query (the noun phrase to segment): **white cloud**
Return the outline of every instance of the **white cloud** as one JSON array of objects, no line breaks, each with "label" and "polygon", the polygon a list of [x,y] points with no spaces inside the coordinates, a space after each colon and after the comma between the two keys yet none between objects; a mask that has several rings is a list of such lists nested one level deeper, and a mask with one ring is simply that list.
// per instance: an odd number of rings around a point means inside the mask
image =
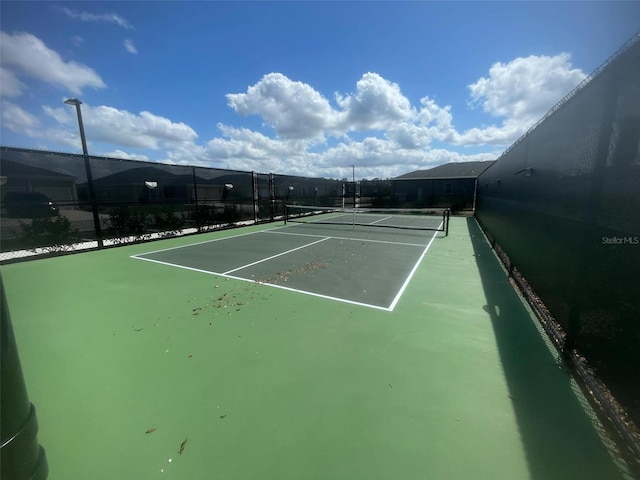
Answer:
[{"label": "white cloud", "polygon": [[369,137],[360,142],[341,143],[321,154],[320,163],[323,167],[323,171],[334,172],[332,176],[340,178],[345,176],[345,167],[351,164],[355,164],[358,177],[378,178],[385,178],[392,177],[418,169],[427,169],[444,163],[477,160],[488,160],[497,157],[493,153],[466,155],[444,149],[406,149],[398,148],[394,142],[373,137]]},{"label": "white cloud", "polygon": [[299,139],[323,139],[328,135],[339,137],[350,131],[361,131],[388,128],[397,122],[410,120],[415,114],[408,99],[402,94],[398,85],[387,80],[375,73],[367,73],[356,83],[356,93],[343,95],[339,93],[334,94],[339,108],[333,108],[325,97],[308,84],[292,80],[280,73],[270,73],[248,88],[246,93],[227,94],[228,105],[241,115],[259,114],[266,124],[274,129],[277,135],[282,138]]},{"label": "white cloud", "polygon": [[[447,162],[492,159],[523,133],[557,101],[577,85],[585,76],[579,69],[573,69],[566,54],[553,57],[528,57],[493,65],[486,76],[469,85],[470,99],[495,118],[495,123],[459,131],[455,126],[453,106],[440,104],[426,95],[414,107],[399,86],[375,73],[365,73],[356,83],[354,93],[335,93],[333,106],[324,95],[308,84],[290,79],[281,73],[268,73],[243,93],[226,94],[229,107],[240,115],[259,115],[266,126],[273,128],[274,136],[235,126],[218,124],[219,135],[199,145],[197,134],[189,125],[144,111],[137,114],[107,106],[82,105],[88,141],[113,149],[107,155],[122,158],[146,158],[151,150],[168,163],[212,166],[225,169],[342,178],[354,163],[359,177],[392,177],[412,170],[429,168]],[[7,48],[3,42],[3,62],[2,79],[8,78],[3,90],[16,97],[27,88],[14,72],[26,73],[36,78],[44,78],[54,66],[63,71],[75,69],[86,77],[82,82],[70,83],[70,75],[58,74],[61,79],[55,82],[77,90],[86,86],[104,85],[97,75],[90,81],[92,70],[80,65],[64,62],[38,39],[28,34],[10,36],[3,34],[10,41]],[[3,126],[37,138],[55,139],[65,145],[79,146],[75,113],[70,107],[43,107],[45,114],[56,122],[56,128],[39,125],[36,117],[10,103],[3,103]],[[489,152],[470,155],[460,154],[460,147],[486,145]],[[37,60],[25,60],[30,55]],[[135,50],[132,42],[126,45]]]},{"label": "white cloud", "polygon": [[471,145],[491,144],[507,146],[515,141],[522,135],[554,105],[586,78],[586,74],[579,69],[572,68],[569,54],[563,53],[552,57],[540,56],[519,57],[507,63],[496,63],[491,66],[488,77],[483,77],[468,86],[471,96],[471,105],[482,105],[484,111],[496,117],[503,117],[502,124],[471,128],[463,132],[453,131],[448,139],[456,144]]},{"label": "white cloud", "polygon": [[135,46],[133,41],[129,39],[126,39],[124,42],[124,46],[127,52],[131,53],[132,54],[136,54],[139,52],[138,51]]},{"label": "white cloud", "polygon": [[211,162],[216,166],[223,168],[263,172],[272,172],[297,171],[301,174],[310,168],[307,162],[309,155],[307,150],[308,142],[292,139],[274,139],[257,132],[244,128],[237,128],[221,124],[217,124],[222,136],[214,138],[207,143],[203,159]]},{"label": "white cloud", "polygon": [[129,160],[133,160],[148,161],[149,157],[145,155],[137,154],[130,154],[121,150],[117,149],[109,152],[101,152],[100,156],[101,155],[110,158],[119,158]]},{"label": "white cloud", "polygon": [[347,95],[335,94],[337,103],[344,111],[345,115],[343,127],[345,131],[379,129],[383,129],[398,121],[411,119],[415,114],[408,99],[402,94],[398,84],[390,82],[377,74],[369,72],[363,75],[356,85],[356,93]]},{"label": "white cloud", "polygon": [[283,173],[296,175],[340,178],[351,175],[351,165],[355,164],[358,177],[376,177],[385,178],[399,175],[415,169],[423,169],[451,161],[483,160],[496,158],[496,153],[465,155],[443,149],[432,149],[400,148],[395,140],[382,139],[375,137],[368,137],[359,142],[351,141],[347,138],[336,145],[320,152],[309,151],[309,142],[289,139],[274,139],[248,129],[218,125],[222,135],[209,141],[200,163],[220,168],[248,171]]},{"label": "white cloud", "polygon": [[21,95],[26,88],[27,88],[25,84],[20,81],[14,73],[7,69],[0,66],[0,96],[5,97],[16,97]]},{"label": "white cloud", "polygon": [[542,117],[550,108],[575,87],[585,78],[586,74],[579,69],[572,68],[569,54],[562,53],[555,56],[531,56],[524,58],[520,57],[507,63],[498,62],[491,66],[488,77],[483,77],[468,87],[470,91],[473,102],[481,105],[485,111],[493,115],[526,121],[536,120]]},{"label": "white cloud", "polygon": [[533,118],[526,121],[518,119],[506,119],[500,126],[492,125],[480,128],[476,127],[466,130],[461,133],[457,132],[453,132],[450,138],[451,143],[461,145],[498,145],[507,146],[511,144],[526,132],[530,126],[534,123]]},{"label": "white cloud", "polygon": [[19,33],[12,35],[0,31],[1,59],[3,68],[10,69],[12,74],[16,77],[20,74],[62,87],[74,94],[80,94],[83,87],[105,88],[106,86],[100,76],[87,66],[74,62],[64,62],[58,53],[50,49],[37,37],[28,33]]},{"label": "white cloud", "polygon": [[[193,143],[197,136],[196,132],[186,124],[173,122],[166,118],[144,111],[137,115],[127,111],[105,106],[92,107],[83,103],[82,112],[86,134],[88,141],[107,142],[119,146],[157,150],[170,144]],[[75,126],[75,114],[70,107],[50,107],[46,106],[43,111],[62,125]]]},{"label": "white cloud", "polygon": [[134,27],[130,22],[120,15],[116,13],[111,13],[95,14],[87,12],[81,12],[64,7],[60,10],[71,18],[86,22],[99,22],[112,23],[126,29],[133,29]]},{"label": "white cloud", "polygon": [[[1,119],[2,127],[12,131],[40,141],[45,141],[50,142],[56,145],[64,145],[65,147],[80,148],[80,141],[77,135],[72,134],[70,130],[57,127],[51,128],[47,127],[41,119],[29,113],[21,107],[6,100],[2,100],[2,115]],[[67,119],[70,124],[72,117],[70,114]],[[40,148],[48,148],[46,147],[37,147]]]},{"label": "white cloud", "polygon": [[305,139],[322,137],[325,131],[332,129],[334,113],[329,103],[321,94],[305,83],[291,80],[280,73],[271,73],[266,75],[256,84],[247,88],[247,93],[231,94],[226,95],[230,107],[241,115],[259,114],[269,126],[274,128],[277,135],[284,138]]},{"label": "white cloud", "polygon": [[394,142],[399,148],[411,149],[424,148],[428,146],[432,138],[432,135],[430,129],[410,122],[400,122],[392,125],[386,132],[386,137]]},{"label": "white cloud", "polygon": [[38,126],[39,120],[34,116],[27,112],[19,106],[3,99],[2,104],[2,125],[7,128],[15,132],[22,133],[26,131],[32,131],[34,127]]}]

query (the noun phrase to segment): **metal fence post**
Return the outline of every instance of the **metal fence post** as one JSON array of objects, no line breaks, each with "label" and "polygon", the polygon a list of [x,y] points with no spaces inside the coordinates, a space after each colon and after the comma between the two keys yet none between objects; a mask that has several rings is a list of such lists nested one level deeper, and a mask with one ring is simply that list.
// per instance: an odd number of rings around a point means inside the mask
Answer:
[{"label": "metal fence post", "polygon": [[273,221],[275,220],[275,191],[273,174],[271,172],[269,175],[269,195],[270,201],[269,199],[270,205],[270,220]]},{"label": "metal fence post", "polygon": [[252,186],[253,208],[253,215],[254,223],[258,223],[258,185],[257,176],[256,172],[252,171],[251,176],[252,174]]},{"label": "metal fence post", "polygon": [[194,217],[197,230],[200,232],[201,228],[200,224],[200,220],[198,204],[197,184],[196,177],[195,166],[193,166],[192,169],[193,184],[194,194]]}]

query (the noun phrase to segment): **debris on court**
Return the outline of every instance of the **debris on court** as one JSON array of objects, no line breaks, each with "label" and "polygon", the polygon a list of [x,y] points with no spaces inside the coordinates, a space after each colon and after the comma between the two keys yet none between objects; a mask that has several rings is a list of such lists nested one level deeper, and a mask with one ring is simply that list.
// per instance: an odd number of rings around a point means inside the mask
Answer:
[{"label": "debris on court", "polygon": [[180,447],[178,452],[181,456],[184,450],[188,439],[186,437],[185,439],[180,445]]},{"label": "debris on court", "polygon": [[317,261],[316,259],[312,259],[303,266],[292,269],[279,271],[272,275],[256,281],[259,283],[267,283],[276,284],[280,281],[287,282],[291,276],[305,273],[320,269],[325,269],[329,266],[327,262],[323,261]]}]

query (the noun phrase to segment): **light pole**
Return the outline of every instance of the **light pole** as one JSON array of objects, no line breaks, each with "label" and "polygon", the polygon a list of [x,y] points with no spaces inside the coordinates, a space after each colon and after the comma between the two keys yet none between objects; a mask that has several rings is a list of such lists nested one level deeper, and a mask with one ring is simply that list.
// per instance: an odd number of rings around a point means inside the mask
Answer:
[{"label": "light pole", "polygon": [[76,109],[82,146],[89,193],[93,214],[94,226],[99,249],[103,247],[103,243],[99,216],[91,169],[85,135],[80,105],[83,103],[79,100],[74,98],[65,100],[64,103],[68,105],[74,105]]}]

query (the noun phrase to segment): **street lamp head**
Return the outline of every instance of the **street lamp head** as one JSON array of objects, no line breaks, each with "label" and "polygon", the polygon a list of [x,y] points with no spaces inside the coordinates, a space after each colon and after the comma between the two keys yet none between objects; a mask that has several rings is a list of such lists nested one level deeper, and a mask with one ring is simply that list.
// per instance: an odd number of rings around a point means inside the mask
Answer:
[{"label": "street lamp head", "polygon": [[76,105],[76,106],[81,104],[83,103],[79,100],[74,98],[75,99],[68,99],[64,101],[65,104],[72,105]]}]

